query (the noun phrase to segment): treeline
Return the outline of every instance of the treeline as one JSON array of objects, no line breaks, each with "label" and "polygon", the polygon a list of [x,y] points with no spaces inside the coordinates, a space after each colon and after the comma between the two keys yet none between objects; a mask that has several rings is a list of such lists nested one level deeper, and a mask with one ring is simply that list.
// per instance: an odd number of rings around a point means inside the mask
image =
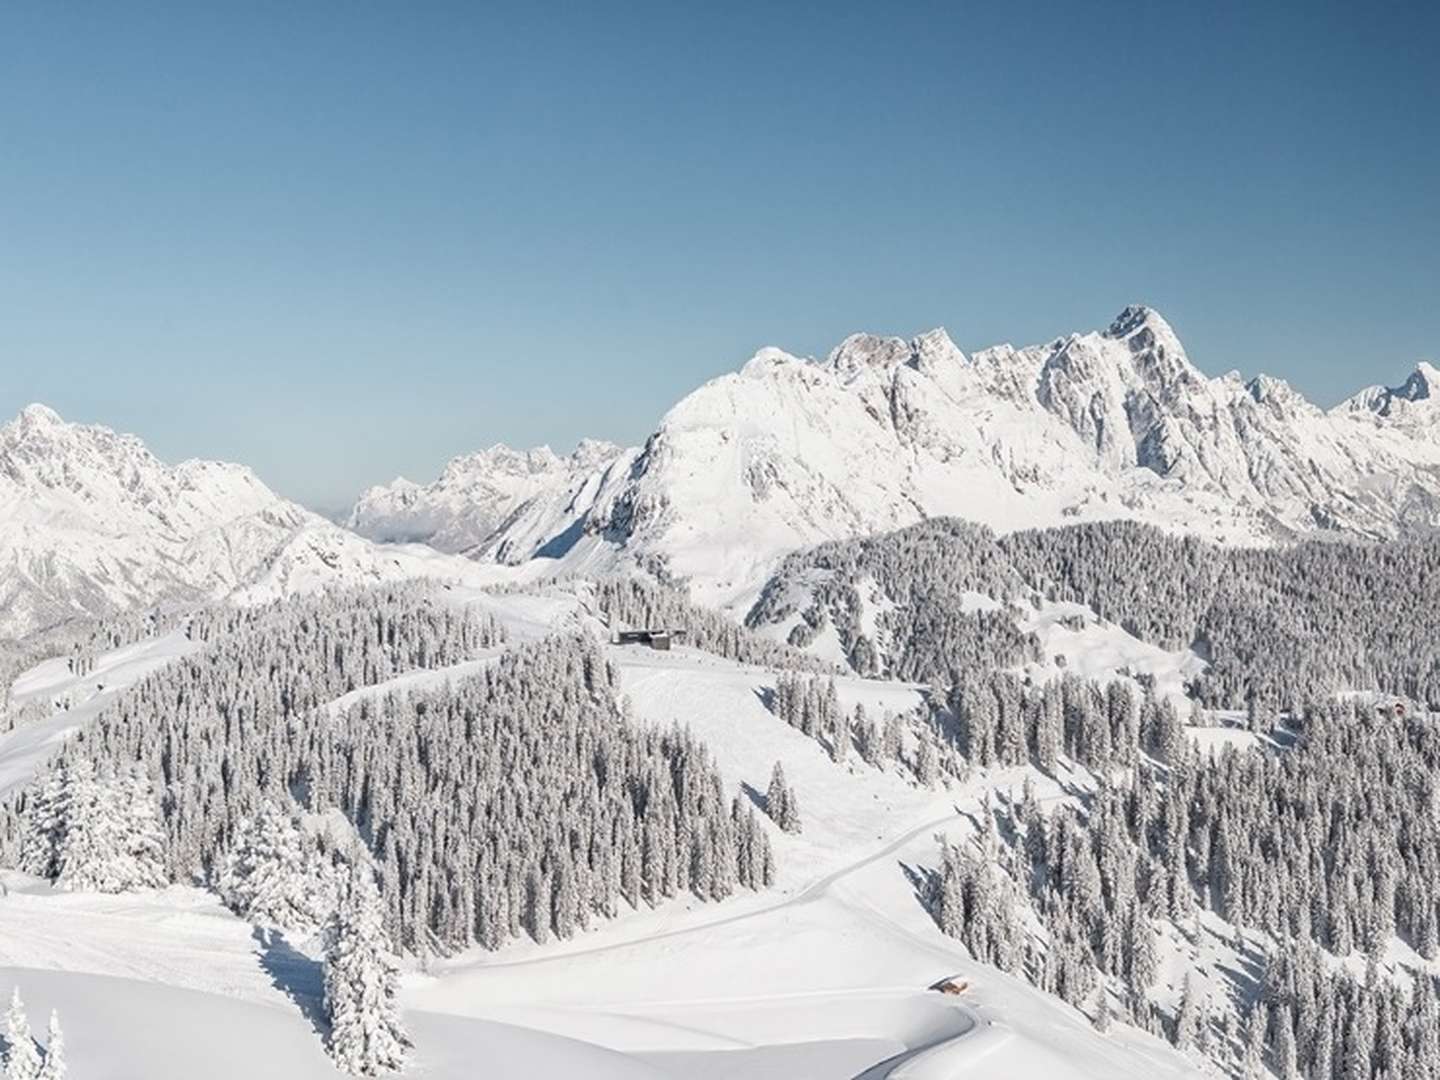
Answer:
[{"label": "treeline", "polygon": [[1203,902],[1231,921],[1265,930],[1274,936],[1310,940],[1341,956],[1356,950],[1377,956],[1396,933],[1429,960],[1440,950],[1440,825],[1436,815],[1440,785],[1440,735],[1433,716],[1360,710],[1354,702],[1336,702],[1307,710],[1295,748],[1278,756],[1227,751],[1213,758],[1172,768],[1166,788],[1180,791],[1189,874]]},{"label": "treeline", "polygon": [[687,891],[704,900],[721,900],[742,886],[757,889],[769,884],[775,871],[769,841],[753,808],[727,797],[708,750],[684,729],[655,730],[626,723],[617,707],[618,675],[588,639],[557,638],[508,654],[484,674],[439,691],[361,702],[332,727],[316,726],[297,765],[313,799],[342,808],[376,852],[388,927],[402,947],[416,950],[429,941],[447,950],[477,942],[490,950],[524,933],[538,941],[570,937],[598,920]]},{"label": "treeline", "polygon": [[1013,534],[999,540],[1026,581],[1054,599],[1079,601],[1146,640],[1174,649],[1194,645],[1209,664],[1192,689],[1208,705],[1239,707],[1256,698],[1292,712],[1337,690],[1372,688],[1440,707],[1440,540],[1421,539],[1379,543],[1313,540],[1271,549],[1223,548],[1132,523],[1112,522]]},{"label": "treeline", "polygon": [[1251,1042],[1240,1062],[1244,1072],[1259,1077],[1254,1064],[1268,1046],[1271,1069],[1282,1080],[1431,1080],[1440,1074],[1440,999],[1433,974],[1416,971],[1408,994],[1394,981],[1382,978],[1373,963],[1362,979],[1333,964],[1316,945],[1300,943],[1294,948],[1278,948],[1268,957],[1251,1018]]},{"label": "treeline", "polygon": [[880,770],[895,766],[908,770],[922,787],[933,787],[946,776],[963,779],[967,765],[959,753],[953,724],[949,722],[942,704],[929,700],[903,713],[886,712],[878,721],[859,703],[851,713],[841,707],[834,679],[781,672],[766,704],[779,719],[816,741],[838,765],[857,759]]},{"label": "treeline", "polygon": [[[212,868],[197,852],[228,846],[239,821],[256,808],[236,798],[235,790],[244,786],[219,749],[226,742],[273,740],[291,720],[350,691],[417,667],[440,667],[466,659],[503,636],[493,621],[436,601],[431,588],[419,583],[368,590],[341,590],[264,607],[219,609],[191,617],[186,633],[207,646],[156,671],[125,692],[88,727],[70,739],[48,775],[9,801],[0,820],[0,852],[13,863],[18,857],[21,819],[32,815],[49,782],[65,775],[68,765],[89,759],[102,777],[134,775],[136,765],[159,790],[165,814],[167,875],[182,881],[192,875],[207,876]],[[190,821],[182,827],[169,804],[166,775],[195,758],[220,779],[208,779],[202,794],[207,808],[204,831]],[[128,740],[136,745],[129,754],[97,754],[90,748]]]},{"label": "treeline", "polygon": [[1098,772],[1135,766],[1147,754],[1160,763],[1177,760],[1189,752],[1184,724],[1172,702],[1123,679],[1102,683],[1067,674],[1039,683],[1009,672],[993,671],[984,676],[968,675],[946,692],[928,691],[919,706],[900,714],[888,712],[877,720],[861,704],[849,713],[841,707],[833,679],[781,672],[766,703],[777,717],[818,742],[838,764],[856,758],[881,769],[897,763],[908,768],[923,786],[932,786],[945,776],[963,779],[970,767],[1032,765],[1054,776],[1062,755]]},{"label": "treeline", "polygon": [[[332,590],[306,600],[289,599],[254,608],[215,606],[196,612],[187,622],[186,633],[193,641],[216,644],[223,657],[218,663],[245,666],[244,651],[258,634],[266,637],[266,666],[260,673],[262,681],[279,690],[274,701],[287,715],[410,671],[451,666],[505,641],[504,629],[490,615],[482,615],[467,606],[446,604],[437,585],[415,580],[376,588],[355,587]],[[209,654],[198,663],[217,663]]]},{"label": "treeline", "polygon": [[[962,846],[945,845],[923,892],[942,931],[962,939],[978,958],[1015,971],[1108,1023],[1113,995],[1134,1021],[1255,1076],[1262,1059],[1281,1077],[1356,1080],[1435,1076],[1437,1019],[1433,980],[1421,972],[1409,997],[1375,973],[1397,935],[1428,961],[1438,955],[1440,930],[1440,822],[1434,813],[1440,781],[1440,735],[1431,716],[1359,713],[1351,702],[1310,709],[1297,721],[1296,744],[1283,753],[1239,752],[1232,747],[1204,757],[1184,737],[1161,747],[1175,722],[1147,698],[1115,709],[1108,757],[1089,751],[1100,782],[1094,794],[1045,814],[1028,783],[1022,800],[983,812],[980,835]],[[1156,977],[1156,925],[1166,920],[1185,927],[1200,907],[1279,943],[1247,1032],[1230,1031],[1228,1017],[1212,1018],[1189,987],[1174,1015],[1159,1015],[1148,996]],[[1078,682],[1041,689],[1037,718],[1060,712],[1064,754],[1087,753],[1083,705],[1072,728],[1063,724],[1071,702],[1088,702],[1095,739],[1109,718],[1108,691]],[[1359,951],[1369,957],[1370,975],[1359,981],[1323,956],[1348,957]],[[1040,757],[1032,724],[1025,753],[1035,762]],[[1027,909],[1044,933],[1027,933]],[[1164,764],[1139,750],[1166,753]],[[1135,768],[1116,769],[1132,753]],[[996,744],[1016,746],[1017,734]]]},{"label": "treeline", "polygon": [[157,609],[113,614],[98,618],[78,618],[19,641],[0,641],[0,732],[20,726],[23,719],[49,712],[49,702],[34,703],[22,719],[10,700],[14,681],[26,671],[47,660],[64,656],[70,674],[83,675],[91,672],[99,654],[167,633],[183,624],[185,617],[181,611]]},{"label": "treeline", "polygon": [[992,672],[986,676],[968,675],[950,689],[946,701],[956,724],[957,749],[968,760],[980,766],[1033,764],[1052,775],[1062,754],[1093,769],[1135,765],[1142,747],[1166,761],[1177,751],[1183,739],[1183,725],[1173,705],[1147,691],[1138,695],[1131,681],[1119,679],[1103,684],[1070,674],[1042,683],[1034,683],[1008,672]]}]

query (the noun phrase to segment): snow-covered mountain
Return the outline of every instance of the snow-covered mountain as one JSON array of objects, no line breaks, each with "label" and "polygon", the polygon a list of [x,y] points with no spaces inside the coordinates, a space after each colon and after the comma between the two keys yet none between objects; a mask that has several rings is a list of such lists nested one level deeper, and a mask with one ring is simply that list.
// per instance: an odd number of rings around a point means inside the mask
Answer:
[{"label": "snow-covered mountain", "polygon": [[585,481],[622,453],[621,448],[606,442],[586,439],[567,457],[558,456],[547,446],[520,452],[498,444],[487,450],[451,459],[436,482],[422,486],[402,478],[367,490],[355,505],[345,524],[361,535],[380,542],[422,541],[444,552],[459,552],[484,544],[528,503],[559,498],[562,514]]},{"label": "snow-covered mountain", "polygon": [[1132,306],[1106,329],[1021,349],[1001,345],[967,356],[939,329],[909,340],[854,334],[820,362],[764,348],[739,371],[708,382],[674,406],[640,449],[585,441],[569,456],[499,447],[453,460],[436,482],[371,488],[340,528],[278,496],[244,467],[197,460],[167,467],[133,437],[65,422],[45,406],[30,406],[0,432],[0,637],[23,634],[79,612],[226,596],[260,599],[342,582],[428,574],[474,577],[487,562],[597,571],[628,563],[690,582],[697,599],[717,604],[746,603],[784,553],[819,542],[896,528],[948,514],[1006,530],[1094,519],[1131,518],[1229,543],[1268,543],[1320,530],[1383,538],[1433,529],[1440,521],[1440,427],[1435,423],[1440,372],[1424,363],[1398,388],[1374,387],[1327,413],[1275,378],[1206,377],[1193,365],[1166,320],[1150,309]]},{"label": "snow-covered mountain", "polygon": [[1440,439],[1429,394],[1440,374],[1423,363],[1400,389],[1372,389],[1327,413],[1276,378],[1207,377],[1193,365],[1169,324],[1151,308],[1126,308],[1106,329],[1019,349],[1004,345],[966,356],[941,329],[907,340],[856,334],[821,361],[803,360],[767,347],[740,370],[707,383],[673,407],[643,448],[606,455],[586,474],[578,454],[561,468],[529,469],[522,484],[512,482],[514,454],[496,450],[455,463],[435,485],[371,490],[351,518],[362,529],[375,507],[403,503],[408,520],[437,526],[464,519],[465,490],[481,491],[472,519],[495,527],[469,553],[512,563],[539,556],[590,567],[623,557],[691,581],[699,598],[720,601],[741,597],[780,553],[820,541],[894,528],[936,515],[955,515],[1005,530],[1094,519],[1131,518],[1229,543],[1262,544],[1323,530],[1382,537],[1427,530],[1440,523]]},{"label": "snow-covered mountain", "polygon": [[44,405],[31,405],[0,429],[0,638],[22,636],[80,613],[99,614],[139,605],[212,599],[229,595],[259,601],[336,582],[359,583],[431,573],[458,576],[478,569],[462,560],[442,558],[427,550],[377,546],[274,494],[247,467],[208,461],[187,461],[171,467],[159,461],[138,438],[101,427],[68,423]]},{"label": "snow-covered mountain", "polygon": [[1423,360],[1400,387],[1373,386],[1362,391],[1341,405],[1340,410],[1362,414],[1371,414],[1395,422],[1421,426],[1433,424],[1440,401],[1435,395],[1440,389],[1440,370]]}]

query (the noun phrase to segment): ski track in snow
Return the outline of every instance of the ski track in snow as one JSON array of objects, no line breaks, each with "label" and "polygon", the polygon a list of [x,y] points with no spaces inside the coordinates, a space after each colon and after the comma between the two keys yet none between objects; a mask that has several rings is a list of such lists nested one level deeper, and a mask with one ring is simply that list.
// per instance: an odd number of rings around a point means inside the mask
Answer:
[{"label": "ski track in snow", "polygon": [[[803,838],[783,837],[782,897],[739,894],[724,905],[634,913],[594,931],[623,939],[578,946],[554,945],[539,954],[442,965],[438,977],[409,981],[406,1012],[417,1032],[416,1071],[435,1078],[467,1075],[477,1046],[498,1047],[496,1076],[724,1080],[842,1076],[878,1080],[945,1080],[996,1053],[1009,1070],[1044,1060],[1061,1066],[1046,1077],[1096,1075],[1073,1068],[1051,1046],[1025,1041],[1004,1019],[1019,1000],[1055,1027],[1037,992],[980,974],[978,1003],[952,1001],[922,989],[927,978],[977,970],[902,890],[889,859],[930,859],[927,834],[963,828],[985,791],[1017,787],[1021,771],[987,773],[950,792],[920,792],[892,772],[833,765],[818,744],[773,718],[756,694],[774,674],[685,648],[665,655],[610,647],[625,689],[652,723],[686,715],[713,748],[728,782],[757,776],[758,764],[780,757],[806,781],[812,823]],[[246,1009],[240,1030],[273,1024],[289,1033],[263,1036],[286,1048],[298,1027],[297,1002],[317,992],[311,942],[272,951],[207,893],[179,887],[140,896],[100,897],[58,893],[13,877],[9,896],[0,898],[0,973],[64,998],[78,1041],[84,1024],[112,1025],[88,979],[128,979],[183,1009],[196,993]],[[69,693],[79,705],[0,740],[0,780],[18,781],[53,745],[139,677],[189,649],[173,639],[161,639],[102,656],[90,676],[74,680],[59,659],[30,670],[15,688],[26,696]],[[522,640],[589,625],[577,597],[496,597],[461,589],[453,599],[491,610]],[[768,942],[798,934],[802,947],[822,927],[838,927],[837,953],[814,979],[770,959]],[[689,984],[683,973],[694,958],[739,953],[749,944],[759,978],[737,982],[721,968],[704,993],[644,993]],[[338,700],[332,709],[387,691],[420,688],[479,673],[500,654],[499,649],[448,669],[410,673]],[[843,703],[903,708],[916,699],[917,687],[842,676],[837,682]],[[276,1077],[334,1075],[311,1034]],[[493,1003],[495,978],[538,975],[538,1000],[509,1007]],[[575,999],[563,988],[593,971],[621,976],[632,988],[607,1002],[603,984]],[[1157,1075],[1176,1075],[1172,1060],[1136,1048],[1111,1075],[1130,1077],[1149,1058]],[[133,1074],[97,1063],[89,1073],[102,1077],[167,1075],[155,1066]],[[1082,1026],[1052,1038],[1085,1049],[1092,1035]],[[846,944],[857,935],[867,949],[846,972]],[[885,840],[847,855],[879,828]],[[762,988],[774,976],[791,985]]]}]

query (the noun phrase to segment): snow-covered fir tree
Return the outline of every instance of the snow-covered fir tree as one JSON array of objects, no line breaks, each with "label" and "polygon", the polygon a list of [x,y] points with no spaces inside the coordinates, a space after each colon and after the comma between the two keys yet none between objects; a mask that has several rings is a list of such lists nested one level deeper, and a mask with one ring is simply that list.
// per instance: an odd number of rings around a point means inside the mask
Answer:
[{"label": "snow-covered fir tree", "polygon": [[164,847],[152,785],[143,774],[131,768],[118,773],[114,767],[99,771],[92,760],[81,758],[61,765],[42,781],[20,842],[20,865],[30,872],[53,879],[58,887],[72,891],[119,892],[165,884]]},{"label": "snow-covered fir tree", "polygon": [[402,1069],[410,1041],[403,1026],[398,998],[398,971],[385,930],[379,891],[368,859],[358,852],[353,855],[343,897],[331,923],[323,967],[325,1012],[330,1024],[327,1049],[338,1067],[353,1076],[371,1076]]},{"label": "snow-covered fir tree", "polygon": [[43,1064],[43,1059],[30,1027],[18,986],[12,990],[11,1000],[5,1018],[5,1042],[6,1046],[4,1062],[6,1080],[39,1080]]},{"label": "snow-covered fir tree", "polygon": [[798,798],[792,786],[787,782],[782,762],[775,761],[766,794],[766,811],[774,822],[786,833],[799,833],[802,828]]},{"label": "snow-covered fir tree", "polygon": [[333,863],[304,832],[293,812],[275,799],[263,799],[255,816],[241,824],[237,843],[225,856],[216,886],[223,900],[241,917],[259,924],[303,930],[313,929],[327,922],[336,905],[339,880]]},{"label": "snow-covered fir tree", "polygon": [[57,1012],[52,1010],[49,1021],[43,1063],[38,1080],[64,1080],[68,1070],[65,1060],[65,1050],[64,1039]]}]

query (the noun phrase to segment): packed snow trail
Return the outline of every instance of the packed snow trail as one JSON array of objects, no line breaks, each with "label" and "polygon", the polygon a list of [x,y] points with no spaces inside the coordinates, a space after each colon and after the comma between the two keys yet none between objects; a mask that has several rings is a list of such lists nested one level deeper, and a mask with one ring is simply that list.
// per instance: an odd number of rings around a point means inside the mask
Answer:
[{"label": "packed snow trail", "polygon": [[191,654],[201,647],[178,630],[111,650],[98,656],[93,668],[81,676],[69,672],[67,655],[51,658],[22,673],[14,682],[11,692],[17,705],[44,699],[67,704],[50,715],[0,735],[0,797],[28,783],[72,733],[89,724],[101,711],[129,688],[177,658]]},{"label": "packed snow trail", "polygon": [[985,1019],[968,1006],[957,1004],[952,1008],[955,1015],[955,1029],[875,1065],[858,1076],[854,1080],[948,1080],[953,1074],[957,1045],[963,1041],[964,1061],[967,1066],[1003,1044],[1009,1037],[1007,1030]]}]

